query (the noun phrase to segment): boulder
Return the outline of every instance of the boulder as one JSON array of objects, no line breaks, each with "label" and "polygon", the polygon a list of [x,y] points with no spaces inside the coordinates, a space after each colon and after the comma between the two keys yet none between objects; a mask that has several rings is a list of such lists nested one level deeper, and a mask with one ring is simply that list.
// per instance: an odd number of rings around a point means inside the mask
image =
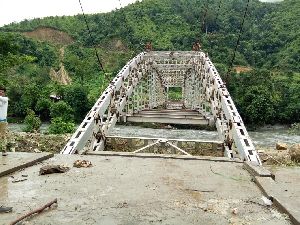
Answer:
[{"label": "boulder", "polygon": [[288,151],[277,151],[273,149],[260,154],[260,157],[263,163],[267,165],[287,165],[291,164],[291,157]]},{"label": "boulder", "polygon": [[280,142],[276,143],[276,150],[287,150],[288,149],[288,145],[285,143],[278,143]]},{"label": "boulder", "polygon": [[300,162],[300,144],[294,144],[296,145],[292,145],[289,149],[289,153],[291,157],[292,160],[296,162]]}]

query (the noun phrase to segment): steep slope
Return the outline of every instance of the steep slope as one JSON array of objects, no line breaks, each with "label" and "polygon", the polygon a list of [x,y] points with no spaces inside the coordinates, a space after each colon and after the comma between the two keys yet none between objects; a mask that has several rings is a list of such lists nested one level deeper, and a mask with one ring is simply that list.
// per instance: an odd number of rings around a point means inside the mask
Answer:
[{"label": "steep slope", "polygon": [[[119,39],[135,50],[142,50],[145,43],[151,40],[156,50],[189,50],[195,40],[200,39],[205,50],[209,52],[215,62],[226,64],[234,46],[246,2],[239,0],[233,0],[223,1],[219,10],[219,0],[210,0],[206,16],[204,16],[206,9],[206,1],[198,0],[144,0],[120,10],[105,14],[88,15],[88,20],[92,31],[93,41],[99,46],[113,38]],[[265,67],[271,69],[279,69],[300,71],[300,66],[293,63],[297,60],[299,45],[298,41],[299,33],[299,25],[298,21],[300,9],[300,1],[294,0],[288,0],[278,3],[264,3],[254,0],[251,4],[249,14],[247,18],[244,32],[237,57],[237,64],[248,65],[256,67]],[[82,15],[73,17],[51,17],[43,19],[36,19],[6,26],[1,30],[12,31],[27,31],[36,29],[40,27],[52,27],[66,32],[79,43],[85,46],[91,46],[92,42],[86,32]],[[206,22],[207,34],[201,29],[203,18]]]}]

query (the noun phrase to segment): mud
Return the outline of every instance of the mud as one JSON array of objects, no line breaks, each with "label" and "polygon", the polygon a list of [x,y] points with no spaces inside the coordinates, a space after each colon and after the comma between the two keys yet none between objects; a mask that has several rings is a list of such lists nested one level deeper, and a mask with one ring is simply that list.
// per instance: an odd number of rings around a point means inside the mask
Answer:
[{"label": "mud", "polygon": [[74,39],[69,35],[65,32],[55,29],[47,27],[40,27],[32,31],[22,33],[25,35],[25,36],[36,39],[42,41],[48,41],[55,44],[60,44],[65,45],[70,44],[74,42]]}]

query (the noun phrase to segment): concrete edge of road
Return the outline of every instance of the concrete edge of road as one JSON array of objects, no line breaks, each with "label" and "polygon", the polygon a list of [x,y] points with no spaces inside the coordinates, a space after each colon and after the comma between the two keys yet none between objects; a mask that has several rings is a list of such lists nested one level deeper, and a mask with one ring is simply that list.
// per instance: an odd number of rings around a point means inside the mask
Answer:
[{"label": "concrete edge of road", "polygon": [[271,177],[274,181],[275,179],[275,175],[270,172],[269,170],[262,166],[258,166],[253,164],[250,162],[246,161],[245,163],[244,161],[244,169],[246,169],[251,175],[255,177],[255,176],[262,177]]},{"label": "concrete edge of road", "polygon": [[[272,200],[273,204],[279,211],[288,215],[291,221],[294,225],[300,225],[300,215],[297,209],[294,209],[292,205],[289,204],[290,199],[285,199],[287,198],[283,196],[283,191],[285,191],[281,188],[280,184],[275,181],[272,177],[260,176],[252,176],[254,177],[254,181],[266,197],[267,197],[271,200]],[[250,173],[253,175],[251,172]]]},{"label": "concrete edge of road", "polygon": [[137,158],[151,158],[170,159],[190,160],[215,161],[213,162],[227,162],[238,163],[242,163],[244,162],[238,159],[230,159],[226,157],[217,157],[201,156],[197,156],[177,155],[158,154],[148,153],[143,153],[123,152],[115,152],[107,151],[103,151],[101,152],[89,152],[85,153],[88,155],[107,156],[129,157],[130,158],[134,157]]},{"label": "concrete edge of road", "polygon": [[[36,156],[35,157],[31,159],[29,159],[25,161],[20,164],[16,165],[12,165],[11,167],[6,169],[2,171],[0,171],[0,178],[2,177],[10,174],[20,170],[34,165],[38,163],[48,159],[54,157],[54,154],[52,153],[37,153],[32,155]],[[8,157],[13,155],[16,154],[20,154],[18,153],[14,153],[10,152],[9,154],[8,152],[8,156],[4,156],[4,157]],[[31,153],[23,153],[26,154],[33,154]]]}]

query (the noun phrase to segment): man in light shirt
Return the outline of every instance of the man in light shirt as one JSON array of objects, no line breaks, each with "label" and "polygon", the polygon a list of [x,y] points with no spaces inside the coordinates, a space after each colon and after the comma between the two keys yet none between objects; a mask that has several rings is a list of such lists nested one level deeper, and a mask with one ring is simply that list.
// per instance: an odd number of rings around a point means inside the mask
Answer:
[{"label": "man in light shirt", "polygon": [[7,139],[6,141],[7,131],[7,115],[8,103],[8,99],[5,95],[6,89],[5,87],[0,86],[0,148],[2,151],[2,156],[6,156],[6,145]]}]

